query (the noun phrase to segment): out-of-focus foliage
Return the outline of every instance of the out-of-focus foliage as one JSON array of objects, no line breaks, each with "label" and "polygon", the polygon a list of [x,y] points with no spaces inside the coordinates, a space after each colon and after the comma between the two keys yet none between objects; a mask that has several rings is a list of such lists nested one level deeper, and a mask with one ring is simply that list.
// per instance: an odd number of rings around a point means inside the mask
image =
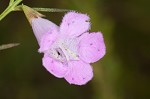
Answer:
[{"label": "out-of-focus foliage", "polygon": [[[93,64],[94,74],[95,74],[93,80],[84,86],[79,86],[69,85],[65,80],[56,78],[47,72],[42,65],[41,59],[43,55],[38,53],[38,45],[34,36],[31,28],[23,13],[21,12],[15,12],[10,14],[4,19],[0,23],[0,45],[5,43],[14,42],[18,42],[22,44],[17,47],[12,48],[6,50],[0,51],[0,99],[67,99],[150,99],[150,43],[150,30],[149,26],[150,22],[149,17],[150,19],[150,7],[149,5],[150,1],[146,0],[24,0],[23,3],[29,6],[34,7],[44,7],[59,8],[77,10],[78,12],[87,13],[91,18],[92,26],[91,31],[102,31],[104,36],[107,49],[107,53],[103,59],[98,62]],[[59,25],[64,14],[65,13],[42,13],[47,16],[47,18]],[[6,7],[9,1],[7,0],[0,0],[0,12],[2,12]]]},{"label": "out-of-focus foliage", "polygon": [[0,45],[0,50],[3,50],[14,47],[19,45],[19,43],[9,43],[11,44],[6,44]]}]

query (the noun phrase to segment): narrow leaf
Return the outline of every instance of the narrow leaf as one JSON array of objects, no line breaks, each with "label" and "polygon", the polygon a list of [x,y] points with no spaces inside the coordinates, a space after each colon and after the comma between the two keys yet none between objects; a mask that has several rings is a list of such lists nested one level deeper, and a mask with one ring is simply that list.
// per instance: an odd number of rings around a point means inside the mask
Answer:
[{"label": "narrow leaf", "polygon": [[11,44],[6,44],[0,45],[0,50],[8,49],[9,48],[14,47],[19,45],[19,43],[9,43]]},{"label": "narrow leaf", "polygon": [[[46,12],[61,12],[74,11],[72,10],[64,9],[50,8],[37,8],[33,7],[32,9],[33,9],[37,11]],[[22,11],[22,5],[18,5],[20,6],[15,7],[14,11]]]},{"label": "narrow leaf", "polygon": [[63,12],[72,11],[67,9],[62,9],[52,8],[32,8],[37,11],[48,12]]}]

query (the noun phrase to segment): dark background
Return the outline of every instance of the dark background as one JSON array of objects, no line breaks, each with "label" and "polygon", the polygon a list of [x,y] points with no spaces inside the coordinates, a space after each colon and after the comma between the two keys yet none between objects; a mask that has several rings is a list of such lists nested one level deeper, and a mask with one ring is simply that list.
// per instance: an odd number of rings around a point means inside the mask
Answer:
[{"label": "dark background", "polygon": [[[41,59],[43,55],[38,53],[37,51],[39,47],[34,36],[31,28],[27,20],[22,12],[12,12],[0,22],[0,45],[13,42],[17,42],[22,44],[18,46],[13,48],[0,51],[0,99],[150,99],[150,5],[150,1],[146,0],[23,0],[23,3],[31,7],[40,7],[59,8],[77,10],[78,12],[87,13],[91,19],[92,27],[91,31],[100,31],[103,33],[107,49],[107,52],[104,58],[97,62],[93,64],[94,72],[94,78],[87,85],[81,86],[77,86],[68,84],[64,79],[59,79],[48,73],[42,65]],[[59,25],[64,14],[65,13],[42,13],[47,16],[46,18],[54,22]],[[0,0],[0,13],[7,7],[9,0]]]}]

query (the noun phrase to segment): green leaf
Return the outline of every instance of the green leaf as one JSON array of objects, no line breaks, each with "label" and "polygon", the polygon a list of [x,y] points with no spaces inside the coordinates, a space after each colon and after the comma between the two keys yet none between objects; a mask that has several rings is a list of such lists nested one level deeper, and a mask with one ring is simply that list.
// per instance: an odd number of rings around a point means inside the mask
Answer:
[{"label": "green leaf", "polygon": [[[72,10],[64,9],[50,8],[38,8],[34,7],[31,9],[37,10],[35,11],[48,12],[63,12],[74,11]],[[15,7],[14,11],[24,11],[22,9],[22,5],[18,5],[20,6]]]},{"label": "green leaf", "polygon": [[71,11],[73,10],[63,9],[51,8],[32,8],[37,11],[48,12],[64,12]]}]

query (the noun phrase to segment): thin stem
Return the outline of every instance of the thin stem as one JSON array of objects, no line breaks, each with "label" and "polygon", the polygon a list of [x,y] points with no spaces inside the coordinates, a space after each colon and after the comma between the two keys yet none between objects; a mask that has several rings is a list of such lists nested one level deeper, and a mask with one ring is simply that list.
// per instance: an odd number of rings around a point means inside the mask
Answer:
[{"label": "thin stem", "polygon": [[10,0],[9,5],[9,6],[12,5],[12,4],[14,1],[15,0]]},{"label": "thin stem", "polygon": [[11,2],[13,1],[9,1],[12,3],[12,4],[8,6],[2,13],[0,16],[0,21],[7,15],[12,11],[14,10],[14,8],[23,0],[17,0],[14,2],[13,3]]}]

